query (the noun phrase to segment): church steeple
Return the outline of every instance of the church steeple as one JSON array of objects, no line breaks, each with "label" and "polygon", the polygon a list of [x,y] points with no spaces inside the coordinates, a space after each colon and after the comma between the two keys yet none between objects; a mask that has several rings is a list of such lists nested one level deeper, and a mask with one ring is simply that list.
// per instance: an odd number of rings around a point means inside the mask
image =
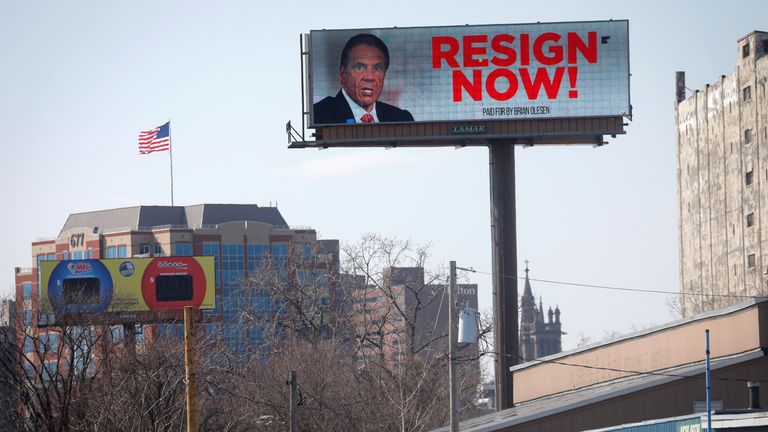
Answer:
[{"label": "church steeple", "polygon": [[554,309],[550,307],[545,312],[542,299],[540,296],[538,305],[532,291],[529,276],[529,263],[526,259],[524,287],[521,303],[521,317],[519,337],[522,361],[529,361],[556,353],[561,351],[562,325],[560,319],[561,312],[558,305]]},{"label": "church steeple", "polygon": [[529,279],[529,270],[528,266],[529,262],[530,261],[526,260],[524,290],[521,301],[521,323],[533,323],[535,320],[535,308],[536,306]]}]

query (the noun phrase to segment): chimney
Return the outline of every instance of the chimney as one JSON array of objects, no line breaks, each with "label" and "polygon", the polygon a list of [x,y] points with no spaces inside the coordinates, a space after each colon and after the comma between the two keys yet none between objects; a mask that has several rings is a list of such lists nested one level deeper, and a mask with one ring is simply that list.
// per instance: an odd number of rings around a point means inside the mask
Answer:
[{"label": "chimney", "polygon": [[749,409],[760,409],[760,397],[759,393],[760,387],[760,382],[756,381],[749,381],[747,385],[749,392]]}]

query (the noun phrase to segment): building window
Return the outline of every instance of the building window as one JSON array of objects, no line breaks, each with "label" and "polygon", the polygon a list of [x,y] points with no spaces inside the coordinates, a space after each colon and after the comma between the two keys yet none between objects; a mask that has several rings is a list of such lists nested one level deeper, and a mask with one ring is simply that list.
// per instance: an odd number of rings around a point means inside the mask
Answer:
[{"label": "building window", "polygon": [[192,256],[192,247],[191,243],[187,242],[179,242],[174,244],[174,252],[173,252],[175,256]]},{"label": "building window", "polygon": [[746,221],[747,227],[752,227],[754,224],[754,213],[748,213],[746,217]]},{"label": "building window", "polygon": [[743,101],[747,101],[751,100],[751,86],[746,86],[743,90]]},{"label": "building window", "polygon": [[32,353],[35,351],[35,347],[34,340],[33,338],[29,336],[25,336],[24,341],[24,352],[27,353]]},{"label": "building window", "polygon": [[107,251],[106,258],[110,259],[113,258],[117,258],[117,248],[114,246],[109,246],[111,247],[107,247]]},{"label": "building window", "polygon": [[65,251],[64,253],[63,251],[63,260],[69,260],[69,252]]},{"label": "building window", "polygon": [[755,266],[755,254],[749,254],[747,258],[747,262],[748,268],[753,269]]},{"label": "building window", "polygon": [[32,298],[32,284],[28,282],[26,282],[22,284],[22,288],[23,300],[31,300]]},{"label": "building window", "polygon": [[744,140],[745,144],[749,144],[752,142],[753,138],[753,133],[752,129],[746,129],[744,132]]},{"label": "building window", "polygon": [[32,310],[24,310],[23,319],[23,325],[28,326],[32,324],[33,314]]},{"label": "building window", "polygon": [[143,244],[141,244],[139,248],[139,254],[141,255],[145,255],[150,253],[150,245],[145,243]]},{"label": "building window", "polygon": [[117,344],[123,341],[124,337],[124,328],[121,324],[120,326],[115,326],[111,327],[111,340],[113,344]]},{"label": "building window", "polygon": [[156,244],[154,250],[154,255],[157,256],[163,256],[163,249],[161,245],[160,244]]},{"label": "building window", "polygon": [[123,245],[117,247],[117,258],[126,258],[127,256],[127,246]]},{"label": "building window", "polygon": [[763,50],[763,54],[768,54],[768,40],[763,40],[762,43]]},{"label": "building window", "polygon": [[59,346],[59,335],[55,333],[45,333],[41,335],[40,334],[41,351],[46,352],[58,352]]},{"label": "building window", "polygon": [[745,174],[745,184],[748,186],[752,184],[753,182],[753,171],[751,170]]},{"label": "building window", "polygon": [[749,43],[745,43],[742,47],[742,58],[747,58],[750,54],[750,45]]},{"label": "building window", "polygon": [[89,248],[88,251],[88,259],[93,259],[93,249]]}]

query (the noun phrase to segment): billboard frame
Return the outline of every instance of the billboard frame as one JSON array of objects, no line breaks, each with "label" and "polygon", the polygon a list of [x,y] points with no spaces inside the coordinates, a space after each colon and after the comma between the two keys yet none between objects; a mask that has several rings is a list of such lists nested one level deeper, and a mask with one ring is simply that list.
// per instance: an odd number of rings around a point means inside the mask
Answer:
[{"label": "billboard frame", "polygon": [[[39,327],[52,327],[64,325],[89,324],[115,325],[122,324],[149,324],[172,323],[183,320],[183,306],[193,306],[197,311],[198,316],[202,316],[202,310],[216,310],[214,260],[212,256],[164,256],[160,257],[137,257],[44,261],[39,269]],[[157,295],[153,289],[159,289],[154,284],[160,276],[188,276],[195,279],[192,286],[192,296],[188,299],[170,301],[154,299],[152,294]],[[66,298],[66,281],[97,279],[104,284],[97,303],[93,301],[69,304]],[[51,284],[57,281],[55,292],[51,292]]]},{"label": "billboard frame", "polygon": [[[619,115],[584,117],[557,117],[518,119],[499,119],[455,121],[418,121],[410,123],[380,123],[348,125],[312,125],[312,82],[310,33],[300,34],[301,92],[302,104],[301,129],[296,129],[289,120],[286,125],[289,148],[313,148],[322,149],[336,147],[448,147],[487,146],[493,143],[504,142],[513,145],[531,146],[536,145],[585,145],[600,146],[606,144],[605,136],[615,137],[626,133],[624,129],[632,119],[629,62],[629,47],[627,53],[627,95],[630,112]],[[594,20],[538,23],[518,23],[513,25],[536,25],[626,21],[629,36],[629,20]],[[393,27],[390,29],[416,29],[425,27]],[[447,28],[459,26],[437,26],[432,28]],[[369,29],[343,29],[352,31]]]}]

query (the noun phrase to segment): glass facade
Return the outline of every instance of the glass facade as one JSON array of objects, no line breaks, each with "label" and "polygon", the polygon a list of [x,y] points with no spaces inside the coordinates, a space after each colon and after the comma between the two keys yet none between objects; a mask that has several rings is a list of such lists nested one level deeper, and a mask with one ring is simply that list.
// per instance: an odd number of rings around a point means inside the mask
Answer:
[{"label": "glass facade", "polygon": [[32,298],[32,284],[29,282],[26,282],[22,283],[22,292],[23,300],[31,300]]},{"label": "glass facade", "polygon": [[106,258],[110,259],[119,257],[117,255],[117,247],[113,246],[109,246],[111,247],[107,247],[106,254]]},{"label": "glass facade", "polygon": [[243,328],[240,324],[244,305],[244,289],[245,259],[243,244],[221,244],[222,278],[222,290],[224,343],[231,348],[241,347],[244,340]]},{"label": "glass facade", "polygon": [[191,243],[187,242],[179,242],[174,244],[173,255],[176,256],[192,256],[192,247]]}]

